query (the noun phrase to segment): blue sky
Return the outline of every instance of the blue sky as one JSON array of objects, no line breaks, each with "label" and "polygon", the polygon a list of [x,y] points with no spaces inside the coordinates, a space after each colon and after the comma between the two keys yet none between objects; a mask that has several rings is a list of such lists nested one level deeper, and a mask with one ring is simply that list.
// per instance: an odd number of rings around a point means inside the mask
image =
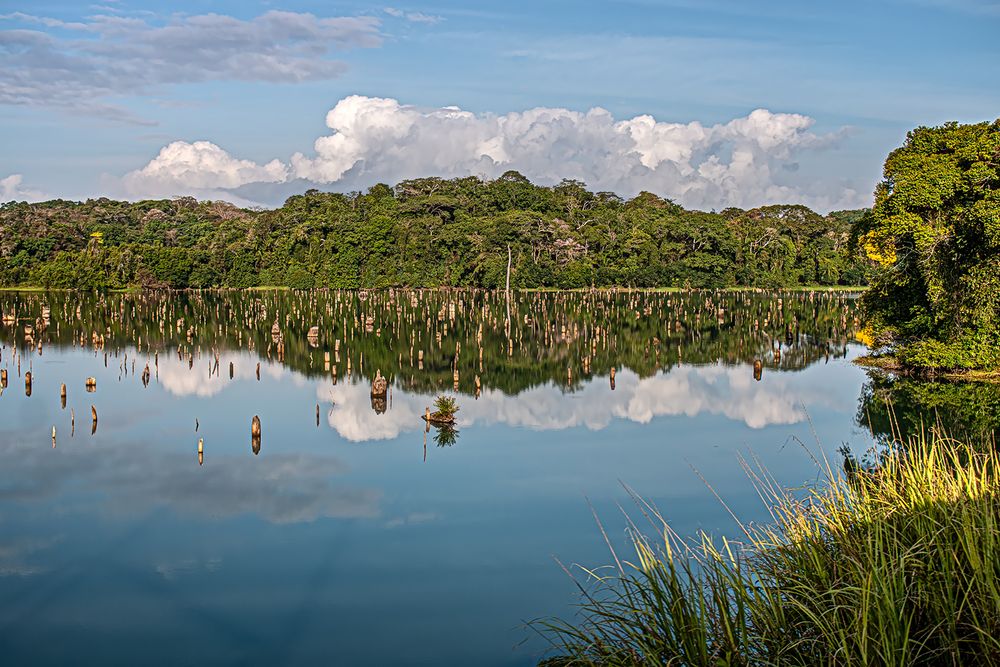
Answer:
[{"label": "blue sky", "polygon": [[440,1],[381,4],[354,2],[175,2],[166,14],[158,3],[130,0],[71,2],[0,0],[0,199],[111,195],[133,198],[187,194],[270,205],[310,186],[343,191],[420,175],[496,175],[512,167],[545,184],[569,176],[628,196],[643,188],[704,209],[795,200],[823,209],[866,204],[886,155],[913,126],[1000,117],[1000,2],[989,0],[908,0],[828,3],[668,0],[472,3]]}]

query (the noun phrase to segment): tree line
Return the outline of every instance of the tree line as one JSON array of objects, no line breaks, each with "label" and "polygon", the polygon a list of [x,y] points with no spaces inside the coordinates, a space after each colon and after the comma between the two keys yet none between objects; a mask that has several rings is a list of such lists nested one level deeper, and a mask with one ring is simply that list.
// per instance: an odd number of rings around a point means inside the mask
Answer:
[{"label": "tree line", "polygon": [[567,180],[553,187],[537,186],[515,171],[494,180],[423,178],[346,194],[310,190],[271,210],[247,209],[216,201],[198,201],[190,197],[129,202],[101,198],[78,202],[56,200],[34,204],[11,202],[0,206],[0,285],[90,289],[251,287],[260,286],[355,288],[459,286],[489,288],[504,287],[509,247],[513,288],[649,287],[788,287],[802,285],[866,285],[874,262],[852,243],[852,232],[867,211],[840,211],[824,216],[798,204],[706,212],[689,210],[646,191],[629,200],[607,192],[591,192],[580,182]]}]

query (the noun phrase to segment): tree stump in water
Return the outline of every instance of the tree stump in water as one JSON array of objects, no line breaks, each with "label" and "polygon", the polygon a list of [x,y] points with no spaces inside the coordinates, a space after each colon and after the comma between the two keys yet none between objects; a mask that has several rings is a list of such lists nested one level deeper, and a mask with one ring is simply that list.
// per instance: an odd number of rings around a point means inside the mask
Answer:
[{"label": "tree stump in water", "polygon": [[388,383],[386,379],[381,375],[380,370],[377,370],[376,376],[373,380],[371,390],[371,396],[374,398],[385,398],[387,394]]},{"label": "tree stump in water", "polygon": [[261,424],[259,416],[255,415],[252,420],[251,429],[252,443],[252,450],[255,456],[259,454],[261,447]]}]

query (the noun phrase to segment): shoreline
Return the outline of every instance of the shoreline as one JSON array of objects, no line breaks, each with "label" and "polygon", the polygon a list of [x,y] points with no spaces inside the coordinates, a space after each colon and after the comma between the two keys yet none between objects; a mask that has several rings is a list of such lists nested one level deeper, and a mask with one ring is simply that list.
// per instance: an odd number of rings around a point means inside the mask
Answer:
[{"label": "shoreline", "polygon": [[[335,287],[318,287],[303,289],[297,289],[286,286],[258,286],[242,288],[232,287],[186,288],[145,288],[136,286],[103,290],[49,287],[26,285],[24,286],[0,286],[0,292],[81,292],[104,291],[111,293],[133,293],[145,291],[184,292],[214,292],[321,291],[370,291],[393,290],[432,291],[462,291],[469,290],[503,292],[504,288],[485,288],[469,286],[400,286],[339,288]],[[703,287],[640,287],[614,286],[571,288],[543,287],[512,288],[512,292],[536,293],[557,292],[575,293],[604,292],[676,293],[695,292],[747,292],[768,293],[791,292],[800,293],[809,292],[860,293],[866,290],[868,286],[848,286],[844,285],[822,286],[799,285],[801,286],[776,287],[732,286],[715,288]]]},{"label": "shoreline", "polygon": [[1000,369],[993,370],[977,369],[955,370],[940,370],[925,368],[912,368],[901,365],[893,355],[874,355],[868,354],[855,358],[852,363],[861,367],[879,370],[893,375],[927,381],[945,380],[951,382],[978,382],[994,384],[1000,384]]}]

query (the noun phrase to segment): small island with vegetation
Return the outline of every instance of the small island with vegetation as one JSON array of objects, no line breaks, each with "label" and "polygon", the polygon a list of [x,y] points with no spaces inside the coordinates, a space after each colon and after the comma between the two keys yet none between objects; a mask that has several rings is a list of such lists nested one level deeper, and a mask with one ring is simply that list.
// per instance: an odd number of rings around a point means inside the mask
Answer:
[{"label": "small island with vegetation", "polygon": [[454,426],[456,422],[455,416],[459,409],[455,398],[448,396],[438,396],[435,401],[435,409],[432,413],[429,408],[425,412],[424,419],[428,424],[440,426]]}]

